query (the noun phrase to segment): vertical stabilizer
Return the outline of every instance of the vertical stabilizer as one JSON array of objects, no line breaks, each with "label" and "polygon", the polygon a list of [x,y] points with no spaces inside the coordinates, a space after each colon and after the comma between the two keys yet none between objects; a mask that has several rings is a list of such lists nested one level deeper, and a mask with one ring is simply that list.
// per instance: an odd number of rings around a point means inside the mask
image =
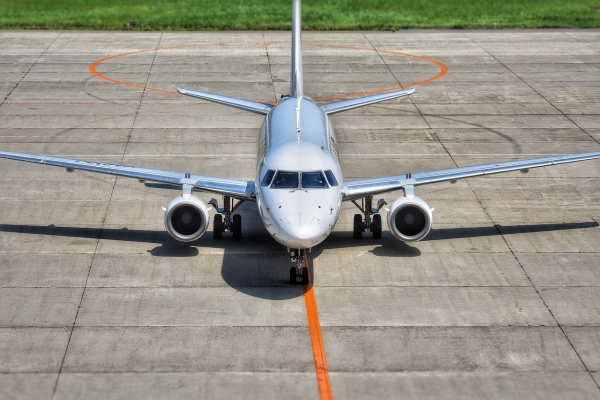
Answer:
[{"label": "vertical stabilizer", "polygon": [[303,83],[302,60],[301,29],[301,0],[293,0],[292,41],[292,55],[290,89],[290,96],[298,98],[303,97]]}]

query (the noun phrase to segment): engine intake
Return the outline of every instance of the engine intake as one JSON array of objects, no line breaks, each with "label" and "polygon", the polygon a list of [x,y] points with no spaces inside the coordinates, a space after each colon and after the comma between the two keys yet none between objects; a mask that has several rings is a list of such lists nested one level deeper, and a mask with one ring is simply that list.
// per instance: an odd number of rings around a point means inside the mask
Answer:
[{"label": "engine intake", "polygon": [[407,242],[414,241],[418,241],[424,238],[430,231],[432,224],[432,210],[424,200],[416,196],[407,197],[403,196],[395,201],[390,208],[387,218],[388,226],[393,235],[398,239]]},{"label": "engine intake", "polygon": [[176,197],[170,202],[165,211],[165,225],[166,229],[171,236],[177,240],[185,242],[190,242],[195,240],[202,236],[206,231],[208,227],[209,217],[208,209],[204,202],[195,196],[187,194]]}]

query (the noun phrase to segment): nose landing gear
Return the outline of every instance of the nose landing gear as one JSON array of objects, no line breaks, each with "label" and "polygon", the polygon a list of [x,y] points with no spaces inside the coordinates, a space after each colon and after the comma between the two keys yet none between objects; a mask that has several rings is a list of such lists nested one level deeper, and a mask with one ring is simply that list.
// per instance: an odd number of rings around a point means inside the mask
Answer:
[{"label": "nose landing gear", "polygon": [[221,239],[224,231],[228,231],[232,232],[232,238],[238,240],[242,238],[242,220],[241,215],[237,214],[232,216],[232,214],[245,200],[239,200],[234,205],[233,198],[229,196],[223,196],[224,207],[220,208],[216,199],[212,198],[209,203],[213,206],[217,213],[214,217],[213,230],[213,237],[216,239]]},{"label": "nose landing gear", "polygon": [[297,283],[297,279],[300,278],[303,285],[307,285],[309,282],[309,274],[307,252],[305,249],[291,249],[289,252],[291,262],[292,262],[296,265],[290,268],[290,283],[294,284]]},{"label": "nose landing gear", "polygon": [[364,217],[360,214],[354,214],[353,235],[353,239],[361,239],[364,231],[369,230],[371,231],[373,239],[380,239],[382,234],[382,221],[379,212],[382,207],[387,204],[383,198],[378,201],[377,207],[372,207],[373,200],[373,196],[367,196],[361,199],[361,206],[354,200],[351,202],[363,213]]}]

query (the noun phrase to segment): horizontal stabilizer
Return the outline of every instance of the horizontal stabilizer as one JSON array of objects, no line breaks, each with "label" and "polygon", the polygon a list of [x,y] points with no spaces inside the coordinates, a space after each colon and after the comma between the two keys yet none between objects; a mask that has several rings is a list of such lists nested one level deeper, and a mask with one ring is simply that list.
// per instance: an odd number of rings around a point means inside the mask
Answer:
[{"label": "horizontal stabilizer", "polygon": [[178,92],[182,94],[212,102],[218,103],[224,105],[233,107],[252,112],[265,115],[270,111],[273,106],[268,104],[230,97],[208,93],[195,91],[186,89],[178,88]]},{"label": "horizontal stabilizer", "polygon": [[355,108],[400,97],[406,96],[411,94],[416,90],[413,88],[409,89],[389,92],[373,95],[347,100],[326,104],[320,106],[325,113],[329,115],[341,112]]}]

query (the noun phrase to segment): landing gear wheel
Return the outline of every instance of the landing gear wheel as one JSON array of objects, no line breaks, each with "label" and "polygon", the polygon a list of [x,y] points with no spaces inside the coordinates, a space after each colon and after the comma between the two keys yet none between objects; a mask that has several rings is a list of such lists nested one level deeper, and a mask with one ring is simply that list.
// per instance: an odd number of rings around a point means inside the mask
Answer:
[{"label": "landing gear wheel", "polygon": [[216,239],[222,239],[223,229],[223,224],[222,215],[217,213],[214,217],[213,230],[213,238]]},{"label": "landing gear wheel", "polygon": [[374,216],[373,214],[372,226],[372,230],[371,228],[372,234],[372,238],[375,239],[380,239],[382,235],[382,226],[381,215],[377,214],[375,214]]},{"label": "landing gear wheel", "polygon": [[363,222],[362,215],[360,214],[356,214],[354,215],[353,234],[353,238],[356,239],[360,239],[362,238],[363,228]]},{"label": "landing gear wheel", "polygon": [[297,279],[296,281],[297,275],[297,270],[295,266],[290,268],[290,283],[293,284],[297,283]]},{"label": "landing gear wheel", "polygon": [[301,273],[301,277],[302,283],[303,285],[307,285],[309,282],[309,271],[307,267],[303,267]]},{"label": "landing gear wheel", "polygon": [[237,214],[233,216],[232,225],[231,230],[233,234],[233,239],[234,239],[238,240],[242,238],[242,224],[241,215]]}]

